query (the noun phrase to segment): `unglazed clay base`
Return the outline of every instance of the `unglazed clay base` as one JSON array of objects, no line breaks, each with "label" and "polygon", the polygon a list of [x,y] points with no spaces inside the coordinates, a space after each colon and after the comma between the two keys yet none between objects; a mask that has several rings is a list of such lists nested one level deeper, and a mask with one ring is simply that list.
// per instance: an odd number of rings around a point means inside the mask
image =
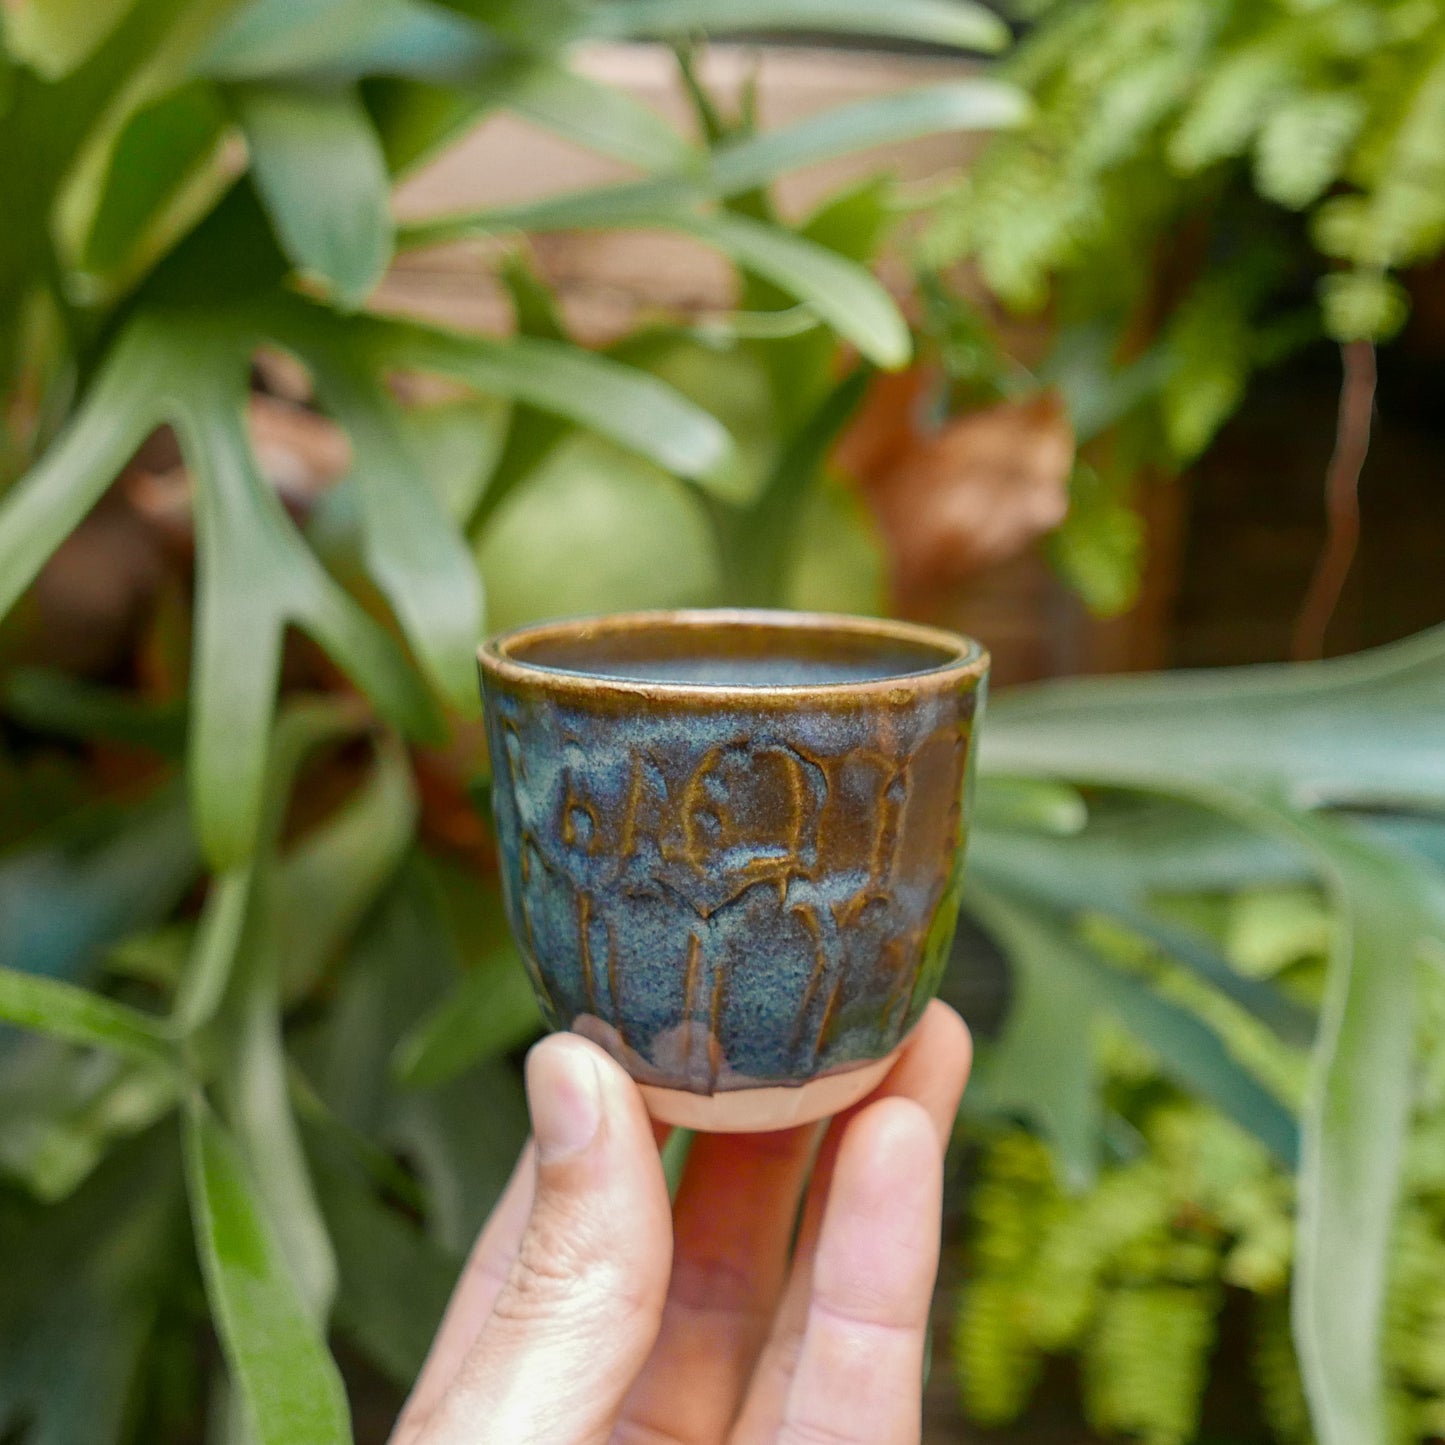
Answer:
[{"label": "unglazed clay base", "polygon": [[845,1110],[871,1092],[889,1071],[900,1049],[881,1059],[849,1070],[828,1074],[797,1086],[773,1086],[727,1090],[709,1095],[645,1084],[639,1086],[652,1117],[663,1123],[704,1132],[739,1133],[772,1131],[814,1122]]}]

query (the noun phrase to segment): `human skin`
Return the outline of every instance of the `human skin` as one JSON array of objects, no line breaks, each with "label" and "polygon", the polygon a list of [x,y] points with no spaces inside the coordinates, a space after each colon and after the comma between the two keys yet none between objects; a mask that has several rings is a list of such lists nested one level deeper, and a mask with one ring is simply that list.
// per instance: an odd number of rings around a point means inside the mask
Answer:
[{"label": "human skin", "polygon": [[395,1430],[392,1445],[907,1445],[919,1440],[928,1312],[938,1261],[943,1153],[969,1070],[969,1032],[951,1008],[931,1003],[885,1080],[871,1096],[829,1124],[761,1135],[697,1135],[675,1203],[670,1202],[657,1148],[665,1132],[651,1123],[633,1081],[600,1049],[575,1035],[552,1035],[531,1050],[525,1073],[534,1134],[467,1264],[420,1377]]}]

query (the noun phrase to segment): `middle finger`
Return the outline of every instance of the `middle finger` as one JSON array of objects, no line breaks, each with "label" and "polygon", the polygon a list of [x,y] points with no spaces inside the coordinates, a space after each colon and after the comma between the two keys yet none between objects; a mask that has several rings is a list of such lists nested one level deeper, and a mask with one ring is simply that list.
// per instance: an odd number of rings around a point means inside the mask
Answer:
[{"label": "middle finger", "polygon": [[657,1344],[626,1401],[613,1440],[713,1445],[726,1437],[767,1334],[786,1279],[788,1254],[803,1186],[819,1127],[804,1126],[768,1134],[696,1136],[675,1205],[673,1268]]},{"label": "middle finger", "polygon": [[830,1184],[841,1142],[851,1118],[879,1099],[894,1096],[914,1099],[931,1117],[942,1149],[948,1140],[968,1074],[972,1051],[967,1029],[955,1011],[936,1001],[931,1002],[883,1084],[866,1100],[832,1122],[820,1148],[798,1232],[791,1273],[731,1439],[738,1445],[759,1445],[776,1437],[802,1345],[813,1288],[813,1264]]}]

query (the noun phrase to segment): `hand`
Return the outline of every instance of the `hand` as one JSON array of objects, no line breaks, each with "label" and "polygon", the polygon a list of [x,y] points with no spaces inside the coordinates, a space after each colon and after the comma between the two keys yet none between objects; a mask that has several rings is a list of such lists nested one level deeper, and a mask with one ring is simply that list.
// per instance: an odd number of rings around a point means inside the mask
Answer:
[{"label": "hand", "polygon": [[[878,1091],[827,1127],[819,1148],[814,1125],[763,1135],[697,1135],[675,1205],[670,1204],[653,1126],[634,1083],[603,1051],[573,1035],[555,1035],[537,1044],[527,1059],[527,1088],[535,1133],[467,1265],[393,1440],[394,1445],[901,1445],[919,1440],[927,1319],[938,1259],[943,1153],[970,1065],[970,1036],[954,1011],[933,1002]],[[796,1211],[812,1164],[800,1225]]]}]

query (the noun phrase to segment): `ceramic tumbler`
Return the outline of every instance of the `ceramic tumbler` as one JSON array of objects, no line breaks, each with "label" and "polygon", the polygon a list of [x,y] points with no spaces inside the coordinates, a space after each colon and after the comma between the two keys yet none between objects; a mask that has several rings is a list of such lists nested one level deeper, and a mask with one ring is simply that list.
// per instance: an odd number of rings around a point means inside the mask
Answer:
[{"label": "ceramic tumbler", "polygon": [[685,1127],[722,1131],[774,1129],[823,1117],[856,1102],[878,1083],[938,984],[957,917],[975,750],[989,663],[979,644],[939,629],[879,619],[766,611],[692,611],[624,614],[533,625],[490,641],[479,654],[507,916],[549,1025],[592,1038],[635,1077],[655,1118]]}]

